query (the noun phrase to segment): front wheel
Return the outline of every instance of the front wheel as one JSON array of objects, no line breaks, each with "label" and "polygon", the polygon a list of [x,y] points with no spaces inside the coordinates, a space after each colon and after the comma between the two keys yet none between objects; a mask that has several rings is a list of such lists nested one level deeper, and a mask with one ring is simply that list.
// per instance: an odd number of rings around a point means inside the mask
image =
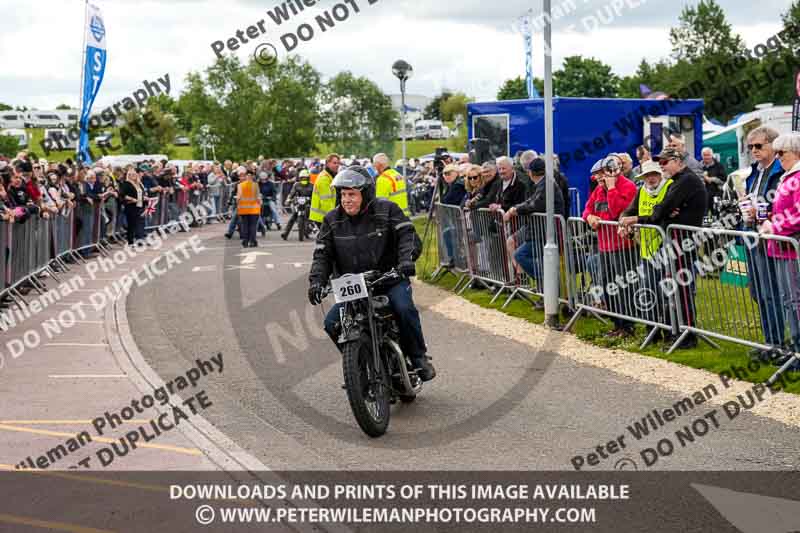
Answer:
[{"label": "front wheel", "polygon": [[299,218],[298,223],[299,241],[303,241],[306,237],[306,218],[304,215],[300,215]]},{"label": "front wheel", "polygon": [[387,372],[382,358],[379,358],[380,369],[375,369],[375,362],[372,352],[372,346],[370,338],[366,337],[359,340],[347,343],[343,348],[343,371],[345,386],[352,411],[357,422],[363,431],[369,436],[375,438],[383,435],[388,427],[390,415],[390,392]]}]

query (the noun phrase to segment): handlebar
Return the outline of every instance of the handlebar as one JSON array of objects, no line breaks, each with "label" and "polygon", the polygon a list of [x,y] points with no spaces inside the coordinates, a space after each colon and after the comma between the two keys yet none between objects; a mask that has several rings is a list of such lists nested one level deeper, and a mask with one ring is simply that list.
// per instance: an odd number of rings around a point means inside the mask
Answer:
[{"label": "handlebar", "polygon": [[[377,270],[374,270],[363,272],[367,286],[371,288],[380,285],[389,281],[400,280],[406,277],[395,268],[392,269],[384,273]],[[329,282],[323,289],[322,296],[324,298],[333,291]]]}]

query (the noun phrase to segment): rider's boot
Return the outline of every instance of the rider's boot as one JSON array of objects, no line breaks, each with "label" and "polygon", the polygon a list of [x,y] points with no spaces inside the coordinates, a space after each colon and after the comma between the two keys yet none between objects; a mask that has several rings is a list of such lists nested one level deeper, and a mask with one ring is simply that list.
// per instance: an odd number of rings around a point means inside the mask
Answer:
[{"label": "rider's boot", "polygon": [[431,381],[436,375],[436,371],[434,367],[430,361],[431,358],[426,355],[421,356],[423,357],[415,358],[413,362],[415,367],[418,369],[417,374],[423,382]]}]

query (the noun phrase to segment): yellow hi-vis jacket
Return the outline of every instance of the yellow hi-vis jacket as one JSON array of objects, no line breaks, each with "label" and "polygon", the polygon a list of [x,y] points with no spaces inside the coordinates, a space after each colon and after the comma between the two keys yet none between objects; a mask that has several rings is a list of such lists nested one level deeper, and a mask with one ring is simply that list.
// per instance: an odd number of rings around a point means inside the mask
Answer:
[{"label": "yellow hi-vis jacket", "polygon": [[[654,208],[664,200],[668,190],[673,183],[673,179],[668,179],[657,196],[652,198],[644,189],[644,184],[639,191],[638,206],[638,216],[648,216],[653,214]],[[662,238],[660,233],[657,229],[642,228],[640,231],[640,253],[642,258],[646,260],[652,258],[655,253],[659,250],[662,244]]]},{"label": "yellow hi-vis jacket", "polygon": [[380,198],[385,198],[393,202],[400,207],[404,214],[410,217],[410,211],[408,208],[408,198],[406,188],[406,182],[402,175],[393,169],[389,168],[384,171],[376,180],[376,196]]},{"label": "yellow hi-vis jacket", "polygon": [[333,180],[326,168],[318,175],[313,187],[309,219],[322,224],[325,215],[336,207],[336,196],[335,191],[331,185]]},{"label": "yellow hi-vis jacket", "polygon": [[238,186],[239,199],[237,206],[237,213],[240,215],[256,215],[260,214],[259,188],[256,183],[248,180],[240,182]]}]

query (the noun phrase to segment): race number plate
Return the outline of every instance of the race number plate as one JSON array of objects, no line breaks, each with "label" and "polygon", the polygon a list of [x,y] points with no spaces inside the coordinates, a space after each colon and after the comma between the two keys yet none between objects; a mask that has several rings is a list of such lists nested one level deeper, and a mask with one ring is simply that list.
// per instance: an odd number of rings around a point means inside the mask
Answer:
[{"label": "race number plate", "polygon": [[366,283],[363,274],[347,274],[330,282],[336,303],[341,303],[366,298],[368,294]]},{"label": "race number plate", "polygon": [[306,198],[302,198],[302,197],[297,199],[297,203],[300,205],[305,205],[306,201]]}]

